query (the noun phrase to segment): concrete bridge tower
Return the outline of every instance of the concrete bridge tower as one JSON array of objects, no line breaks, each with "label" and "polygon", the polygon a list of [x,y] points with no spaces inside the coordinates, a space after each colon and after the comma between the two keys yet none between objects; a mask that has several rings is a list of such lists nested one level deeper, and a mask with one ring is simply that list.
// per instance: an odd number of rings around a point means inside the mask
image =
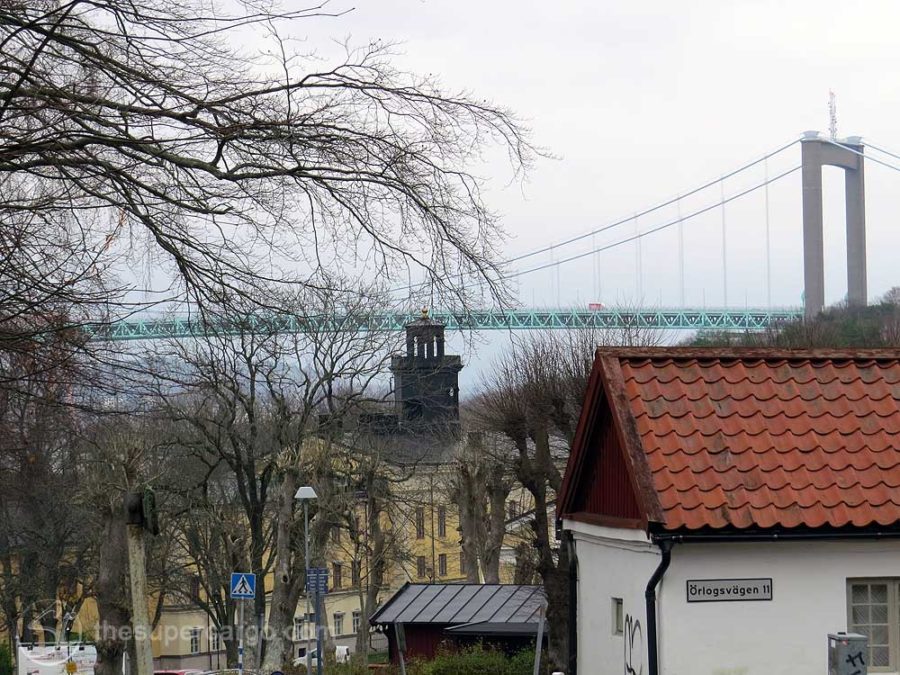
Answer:
[{"label": "concrete bridge tower", "polygon": [[802,139],[802,193],[804,268],[804,309],[806,317],[812,317],[822,311],[825,303],[824,280],[824,255],[822,181],[822,167],[828,165],[843,168],[845,175],[845,197],[846,209],[848,304],[852,306],[865,306],[867,301],[866,236],[865,228],[864,147],[859,136],[833,142],[823,138],[816,132],[805,132]]}]

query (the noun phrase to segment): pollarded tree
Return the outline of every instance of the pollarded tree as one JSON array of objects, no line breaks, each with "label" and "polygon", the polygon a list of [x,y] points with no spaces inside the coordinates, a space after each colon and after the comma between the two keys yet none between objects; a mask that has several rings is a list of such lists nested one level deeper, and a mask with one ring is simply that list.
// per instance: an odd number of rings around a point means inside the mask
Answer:
[{"label": "pollarded tree", "polygon": [[567,668],[569,659],[567,642],[568,616],[569,551],[566,545],[557,545],[552,529],[555,501],[561,487],[564,466],[572,444],[596,350],[599,345],[634,346],[656,344],[662,337],[653,331],[627,329],[623,331],[578,331],[533,335],[515,344],[513,349],[496,363],[495,370],[473,405],[475,421],[482,428],[505,436],[511,445],[513,472],[516,480],[530,495],[533,505],[531,522],[536,571],[541,578],[548,599],[547,616],[549,628],[549,659],[558,668]]},{"label": "pollarded tree", "polygon": [[483,433],[475,432],[469,434],[466,442],[460,445],[451,470],[445,480],[448,496],[458,507],[461,549],[469,563],[466,571],[468,582],[478,583],[481,571],[485,583],[500,583],[500,556],[506,533],[506,504],[514,483],[514,472],[511,468],[514,456],[504,438],[497,442],[494,434],[485,439]]}]

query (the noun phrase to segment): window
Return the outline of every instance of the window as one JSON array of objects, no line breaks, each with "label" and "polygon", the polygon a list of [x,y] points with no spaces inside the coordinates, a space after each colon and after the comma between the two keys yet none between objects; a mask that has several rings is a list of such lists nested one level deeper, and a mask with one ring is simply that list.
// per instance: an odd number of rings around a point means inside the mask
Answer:
[{"label": "window", "polygon": [[415,517],[416,535],[416,539],[424,539],[425,535],[425,520],[424,507],[417,507]]},{"label": "window", "polygon": [[354,560],[351,564],[351,586],[359,586],[360,582],[361,572],[361,566],[360,561]]},{"label": "window", "polygon": [[624,629],[623,598],[612,598],[611,627],[612,625],[612,635],[623,635]]},{"label": "window", "polygon": [[511,520],[518,516],[518,504],[515,500],[511,500],[507,502],[507,518]]},{"label": "window", "polygon": [[200,599],[201,581],[199,575],[195,575],[191,577],[190,588],[190,596],[192,600],[196,601]]},{"label": "window", "polygon": [[293,624],[293,630],[294,634],[293,639],[295,641],[300,641],[304,639],[303,626],[304,622],[303,617],[295,617]]},{"label": "window", "polygon": [[341,544],[341,528],[338,524],[331,527],[331,535],[332,543],[337,544]]},{"label": "window", "polygon": [[446,537],[446,506],[438,506],[438,537]]},{"label": "window", "polygon": [[354,634],[358,634],[360,629],[361,621],[361,611],[352,611],[352,629]]},{"label": "window", "polygon": [[900,580],[879,579],[875,580],[853,580],[848,583],[848,630],[868,636],[868,662],[871,672],[883,672],[895,669],[900,662],[900,614]]},{"label": "window", "polygon": [[342,563],[334,562],[332,566],[332,588],[335,590],[340,590],[342,587]]},{"label": "window", "polygon": [[200,640],[201,628],[192,628],[189,633],[190,639],[190,654],[196,654],[200,653]]},{"label": "window", "polygon": [[334,623],[334,635],[339,636],[343,634],[344,612],[340,612],[338,613],[334,613],[333,617]]},{"label": "window", "polygon": [[465,552],[461,551],[459,555],[459,570],[461,575],[467,575],[467,561]]},{"label": "window", "polygon": [[210,650],[214,652],[220,651],[221,647],[221,640],[219,630],[213,627],[210,632]]},{"label": "window", "polygon": [[420,578],[424,578],[426,573],[426,560],[424,556],[417,556],[417,576]]},{"label": "window", "polygon": [[438,558],[439,576],[447,576],[447,554],[439,554]]}]

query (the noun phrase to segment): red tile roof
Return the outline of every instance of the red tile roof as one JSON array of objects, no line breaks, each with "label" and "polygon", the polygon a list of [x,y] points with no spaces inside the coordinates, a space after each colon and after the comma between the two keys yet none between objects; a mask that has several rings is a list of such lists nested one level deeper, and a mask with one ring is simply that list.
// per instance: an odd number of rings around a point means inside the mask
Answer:
[{"label": "red tile roof", "polygon": [[661,522],[666,529],[880,526],[900,524],[900,351],[851,353],[690,350],[676,348],[633,351],[599,350],[597,362],[606,398],[615,409],[613,417],[622,428],[626,455],[630,457],[635,485],[648,520]]}]

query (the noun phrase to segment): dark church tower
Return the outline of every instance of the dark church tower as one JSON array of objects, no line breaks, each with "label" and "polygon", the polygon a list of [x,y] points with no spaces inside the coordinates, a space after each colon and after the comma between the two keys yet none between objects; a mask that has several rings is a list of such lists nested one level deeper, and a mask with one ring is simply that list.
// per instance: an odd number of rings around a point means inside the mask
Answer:
[{"label": "dark church tower", "polygon": [[445,355],[444,325],[429,318],[427,309],[423,309],[421,318],[406,325],[406,354],[392,357],[391,368],[394,378],[395,399],[401,427],[406,429],[439,432],[443,429],[452,432],[457,432],[459,421],[459,397],[458,374],[462,367],[460,355]]}]

